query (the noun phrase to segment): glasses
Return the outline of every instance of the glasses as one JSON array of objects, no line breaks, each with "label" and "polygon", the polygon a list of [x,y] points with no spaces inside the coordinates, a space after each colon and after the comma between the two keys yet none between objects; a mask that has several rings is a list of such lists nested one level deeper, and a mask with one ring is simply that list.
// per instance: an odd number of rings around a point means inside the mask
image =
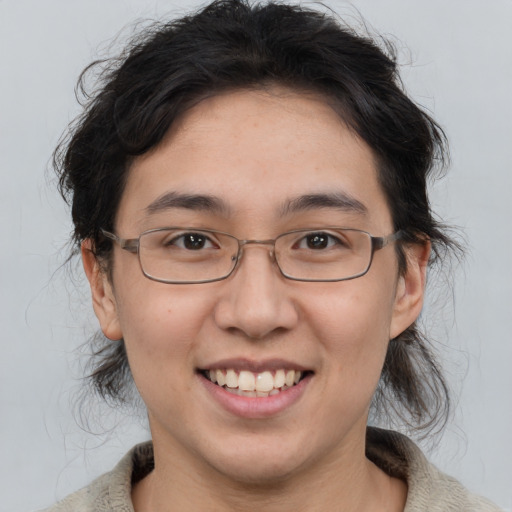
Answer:
[{"label": "glasses", "polygon": [[249,245],[269,245],[270,255],[284,277],[298,281],[321,282],[334,282],[357,278],[367,273],[371,265],[374,252],[399,239],[402,235],[399,231],[384,237],[375,237],[364,231],[355,229],[332,227],[296,230],[284,233],[274,239],[262,240],[240,240],[230,234],[215,230],[177,227],[168,227],[148,230],[140,234],[139,238],[123,239],[108,231],[101,230],[104,236],[119,244],[122,249],[137,254],[142,271],[147,278],[164,283],[175,284],[190,284],[214,282],[225,279],[233,273],[240,261],[245,247]]}]

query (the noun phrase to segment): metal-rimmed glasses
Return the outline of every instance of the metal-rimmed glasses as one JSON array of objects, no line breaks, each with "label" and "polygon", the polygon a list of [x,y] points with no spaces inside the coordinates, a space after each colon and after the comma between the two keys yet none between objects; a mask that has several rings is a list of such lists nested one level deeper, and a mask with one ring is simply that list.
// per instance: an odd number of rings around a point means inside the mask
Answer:
[{"label": "metal-rimmed glasses", "polygon": [[253,244],[270,246],[270,255],[284,277],[298,281],[321,282],[335,282],[357,278],[367,273],[371,265],[374,253],[401,237],[401,231],[382,237],[373,236],[364,230],[338,227],[324,227],[293,230],[282,234],[273,239],[261,240],[239,240],[234,236],[221,231],[190,227],[164,227],[145,231],[137,238],[125,239],[105,230],[101,230],[103,235],[117,243],[122,249],[138,255],[141,270],[147,278],[164,283],[173,284],[194,284],[214,282],[228,278],[235,270],[241,259],[245,247]]}]

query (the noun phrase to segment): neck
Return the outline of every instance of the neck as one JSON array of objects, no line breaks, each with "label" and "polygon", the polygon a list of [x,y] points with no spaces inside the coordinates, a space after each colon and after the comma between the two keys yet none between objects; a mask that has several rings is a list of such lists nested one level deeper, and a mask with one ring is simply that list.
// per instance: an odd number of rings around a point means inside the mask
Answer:
[{"label": "neck", "polygon": [[315,465],[309,465],[307,471],[298,471],[277,480],[254,483],[236,480],[214,469],[180,464],[175,456],[169,460],[165,455],[172,452],[155,450],[155,470],[135,486],[132,495],[135,512],[165,512],[205,510],[220,512],[248,511],[283,512],[339,510],[361,512],[379,510],[383,512],[403,512],[407,491],[405,483],[390,477],[364,457],[364,439],[361,446],[355,445],[341,453],[332,454],[328,461],[324,458]]}]

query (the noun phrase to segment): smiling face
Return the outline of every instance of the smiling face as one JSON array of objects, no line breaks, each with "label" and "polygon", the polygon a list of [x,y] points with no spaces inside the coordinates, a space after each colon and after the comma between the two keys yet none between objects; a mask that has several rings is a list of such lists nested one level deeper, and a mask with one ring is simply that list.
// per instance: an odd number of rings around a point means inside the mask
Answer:
[{"label": "smiling face", "polygon": [[[424,277],[425,252],[410,250],[408,273],[399,277],[394,244],[376,252],[369,273],[356,279],[338,282],[300,282],[287,279],[280,273],[266,245],[246,245],[238,268],[225,280],[205,284],[167,285],[143,277],[137,257],[114,245],[112,281],[102,274],[91,253],[84,249],[84,263],[92,286],[95,309],[105,334],[112,339],[124,338],[134,380],[147,407],[158,467],[178,468],[184,474],[193,469],[194,475],[260,483],[290,479],[319,467],[335,467],[340,461],[357,463],[364,459],[364,438],[368,409],[381,372],[389,340],[411,325],[420,311]],[[114,228],[119,237],[134,238],[147,229],[175,226],[220,230],[242,239],[267,240],[294,229],[339,226],[364,230],[376,236],[386,236],[393,231],[389,209],[377,178],[376,164],[371,150],[342,123],[338,115],[320,98],[279,89],[273,92],[231,92],[205,100],[184,115],[158,147],[132,162]],[[263,396],[237,395],[236,388],[253,389],[256,383]]]}]

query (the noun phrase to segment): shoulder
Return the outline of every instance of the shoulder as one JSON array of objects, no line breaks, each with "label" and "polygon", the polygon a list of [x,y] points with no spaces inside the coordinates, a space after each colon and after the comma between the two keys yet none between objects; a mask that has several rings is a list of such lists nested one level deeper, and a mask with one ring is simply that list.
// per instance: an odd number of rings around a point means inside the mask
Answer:
[{"label": "shoulder", "polygon": [[394,432],[369,427],[367,434],[367,457],[389,474],[407,481],[408,495],[405,512],[500,512],[501,509],[489,501],[468,491],[460,482],[442,472],[429,462],[416,444],[404,435]]},{"label": "shoulder", "polygon": [[124,512],[133,512],[131,497],[131,491],[132,483],[140,479],[153,469],[153,451],[152,444],[148,442],[136,446],[125,455],[113,470],[99,477],[86,487],[68,496],[53,506],[40,512],[105,512],[109,511]]}]

